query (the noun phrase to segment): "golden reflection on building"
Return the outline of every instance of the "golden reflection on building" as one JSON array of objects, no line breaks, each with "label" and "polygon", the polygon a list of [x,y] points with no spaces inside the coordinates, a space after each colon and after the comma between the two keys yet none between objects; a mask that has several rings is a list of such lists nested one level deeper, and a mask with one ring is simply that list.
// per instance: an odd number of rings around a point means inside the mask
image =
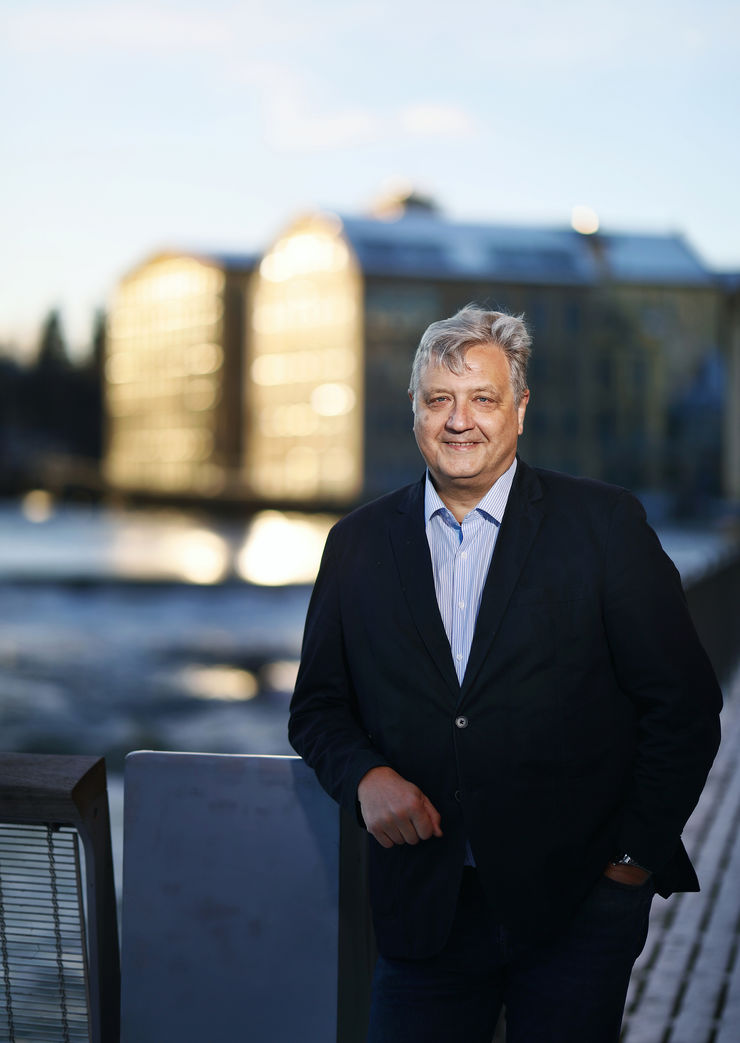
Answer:
[{"label": "golden reflection on building", "polygon": [[200,257],[162,254],[139,267],[122,280],[111,308],[108,327],[105,379],[108,426],[105,474],[111,484],[123,490],[210,495],[222,493],[239,464],[238,392],[241,374],[241,322],[230,313],[228,297],[233,277],[224,265]]},{"label": "golden reflection on building", "polygon": [[337,219],[324,215],[298,221],[265,255],[252,282],[247,379],[245,383],[245,482],[255,498],[263,500],[349,502],[361,492],[363,478],[363,329],[361,276]]},{"label": "golden reflection on building", "polygon": [[[447,221],[422,199],[386,212],[383,219],[315,214],[292,223],[249,271],[214,257],[160,255],[124,278],[111,313],[107,378],[109,438],[106,472],[111,484],[123,490],[252,501],[251,506],[343,510],[413,480],[422,472],[406,392],[413,353],[426,325],[472,301],[525,316],[536,342],[530,371],[535,402],[528,412],[522,452],[540,465],[640,488],[691,490],[697,473],[708,490],[719,491],[720,440],[705,422],[723,403],[705,402],[690,424],[683,421],[682,405],[716,344],[728,341],[720,326],[727,295],[679,236],[608,234],[598,230],[596,214],[575,213],[577,230],[465,224]],[[245,575],[280,573],[291,541],[268,563],[254,550],[254,538],[239,570]],[[725,465],[726,488],[737,488],[737,455]]]}]

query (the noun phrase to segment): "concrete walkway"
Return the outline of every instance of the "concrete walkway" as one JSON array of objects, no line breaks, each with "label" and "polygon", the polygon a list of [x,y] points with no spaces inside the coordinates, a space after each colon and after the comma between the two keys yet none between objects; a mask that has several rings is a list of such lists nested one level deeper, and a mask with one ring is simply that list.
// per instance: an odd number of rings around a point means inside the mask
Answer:
[{"label": "concrete walkway", "polygon": [[723,742],[698,806],[684,832],[684,841],[701,880],[701,893],[674,895],[667,902],[657,897],[653,902],[649,940],[634,970],[629,992],[622,1038],[625,1043],[739,1043],[740,1039],[740,669],[725,690],[726,701],[723,716]]}]

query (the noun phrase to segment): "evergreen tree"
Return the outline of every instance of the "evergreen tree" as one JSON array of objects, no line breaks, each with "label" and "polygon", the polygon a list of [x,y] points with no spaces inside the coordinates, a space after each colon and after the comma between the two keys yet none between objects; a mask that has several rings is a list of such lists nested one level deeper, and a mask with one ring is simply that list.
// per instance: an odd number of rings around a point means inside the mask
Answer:
[{"label": "evergreen tree", "polygon": [[36,365],[39,370],[57,370],[69,368],[69,357],[62,327],[60,315],[58,309],[53,309],[48,314],[42,327],[36,359]]}]

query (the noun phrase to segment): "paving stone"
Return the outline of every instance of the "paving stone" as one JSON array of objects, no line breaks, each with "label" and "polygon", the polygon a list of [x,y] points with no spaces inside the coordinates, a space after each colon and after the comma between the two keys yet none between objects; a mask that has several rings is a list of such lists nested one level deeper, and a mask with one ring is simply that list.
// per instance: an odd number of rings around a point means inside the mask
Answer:
[{"label": "paving stone", "polygon": [[738,928],[740,921],[740,671],[727,691],[723,723],[723,742],[698,806],[684,831],[684,841],[697,868],[702,884],[702,892],[674,896],[665,904],[658,898],[654,903],[648,944],[637,962],[630,985],[622,1038],[625,1043],[740,1043],[740,964]]},{"label": "paving stone", "polygon": [[715,1043],[737,1043],[740,1038],[740,954],[736,954],[735,962],[728,981],[724,1005],[720,1013],[720,1025],[716,1036]]}]

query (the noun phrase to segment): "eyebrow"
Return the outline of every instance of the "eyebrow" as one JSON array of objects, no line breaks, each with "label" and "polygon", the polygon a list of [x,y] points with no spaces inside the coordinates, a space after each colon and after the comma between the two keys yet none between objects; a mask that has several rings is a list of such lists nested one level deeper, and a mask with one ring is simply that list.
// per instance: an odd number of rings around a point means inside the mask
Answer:
[{"label": "eyebrow", "polygon": [[[468,393],[475,395],[484,392],[492,397],[501,398],[500,392],[492,385],[488,384],[470,389]],[[443,385],[428,387],[430,388],[422,389],[425,396],[430,396],[441,393],[452,394],[451,389]]]}]

